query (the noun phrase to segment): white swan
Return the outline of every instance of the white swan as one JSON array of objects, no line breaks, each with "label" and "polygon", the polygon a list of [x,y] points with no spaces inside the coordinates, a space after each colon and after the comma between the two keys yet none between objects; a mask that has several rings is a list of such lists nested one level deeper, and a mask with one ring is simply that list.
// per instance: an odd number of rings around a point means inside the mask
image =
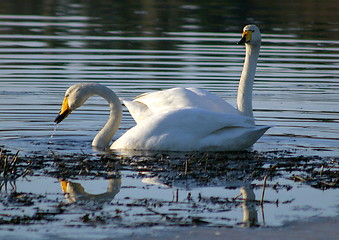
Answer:
[{"label": "white swan", "polygon": [[[261,41],[261,35],[259,29],[254,25],[246,25],[243,30],[241,42],[246,44],[246,55],[244,65],[239,85],[236,109],[219,97],[204,90],[193,88],[175,88],[141,95],[133,101],[123,101],[138,125],[136,125],[111,144],[111,149],[140,150],[183,151],[235,151],[248,149],[265,133],[270,126],[256,126],[253,118],[252,101],[252,89]],[[122,109],[119,99],[113,91],[103,85],[92,83],[80,83],[70,87],[66,92],[60,113],[55,120],[56,124],[60,122],[73,110],[79,107],[92,95],[99,95],[106,99],[110,106],[110,114],[109,119],[104,127],[93,140],[92,145],[98,148],[107,148],[120,124],[122,116]]]}]

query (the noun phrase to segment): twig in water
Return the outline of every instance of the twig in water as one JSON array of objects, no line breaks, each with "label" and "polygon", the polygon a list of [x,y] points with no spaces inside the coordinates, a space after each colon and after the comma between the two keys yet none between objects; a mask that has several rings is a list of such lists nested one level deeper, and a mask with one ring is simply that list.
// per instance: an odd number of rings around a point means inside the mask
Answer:
[{"label": "twig in water", "polygon": [[263,184],[263,188],[261,198],[260,205],[263,205],[264,201],[265,192],[267,179],[268,177],[268,175],[265,175]]},{"label": "twig in water", "polygon": [[184,172],[185,176],[187,175],[188,167],[188,161],[186,159],[185,164],[185,174]]}]

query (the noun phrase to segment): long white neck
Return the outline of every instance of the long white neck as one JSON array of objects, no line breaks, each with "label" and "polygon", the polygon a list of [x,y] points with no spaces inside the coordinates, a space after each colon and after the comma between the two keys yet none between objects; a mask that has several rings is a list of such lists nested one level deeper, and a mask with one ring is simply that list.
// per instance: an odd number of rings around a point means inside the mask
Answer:
[{"label": "long white neck", "polygon": [[253,45],[246,44],[246,53],[243,70],[241,76],[238,89],[237,102],[237,107],[240,112],[245,116],[253,118],[252,97],[252,92],[256,69],[260,49],[260,45],[253,46]]},{"label": "long white neck", "polygon": [[109,118],[104,127],[101,129],[92,142],[92,146],[97,148],[102,149],[109,147],[109,144],[117,130],[118,130],[122,117],[122,107],[118,97],[117,96],[113,91],[108,88],[101,85],[96,85],[96,86],[93,90],[92,94],[94,95],[98,95],[106,99],[109,104],[110,108],[110,113]]}]

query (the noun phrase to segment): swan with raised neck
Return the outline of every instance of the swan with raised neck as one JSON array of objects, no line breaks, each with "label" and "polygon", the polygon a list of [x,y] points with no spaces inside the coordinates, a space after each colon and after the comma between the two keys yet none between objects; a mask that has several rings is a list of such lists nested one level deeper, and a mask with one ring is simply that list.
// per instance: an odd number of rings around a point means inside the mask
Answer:
[{"label": "swan with raised neck", "polygon": [[261,43],[261,35],[260,31],[258,27],[254,25],[248,25],[244,27],[242,37],[238,44],[245,44],[246,48],[246,52],[244,64],[239,84],[237,98],[237,108],[240,113],[248,117],[253,118],[252,97],[253,85],[255,77],[257,63],[259,55]]},{"label": "swan with raised neck", "polygon": [[[255,25],[247,25],[244,29],[240,43],[246,43],[246,54],[244,66],[239,84],[237,100],[237,110],[222,99],[206,91],[194,88],[177,88],[144,94],[133,101],[123,101],[135,119],[138,125],[130,129],[111,145],[111,149],[144,150],[187,151],[235,151],[249,149],[271,126],[255,126],[252,105],[252,91],[261,39],[260,31]],[[98,95],[106,99],[110,107],[110,114],[109,119],[103,128],[95,137],[92,143],[94,147],[101,149],[109,148],[109,144],[120,124],[122,116],[122,108],[119,99],[112,90],[102,85],[94,83],[82,83],[71,86],[67,91],[60,112],[54,122],[60,123],[71,112],[82,105],[91,95]]]}]

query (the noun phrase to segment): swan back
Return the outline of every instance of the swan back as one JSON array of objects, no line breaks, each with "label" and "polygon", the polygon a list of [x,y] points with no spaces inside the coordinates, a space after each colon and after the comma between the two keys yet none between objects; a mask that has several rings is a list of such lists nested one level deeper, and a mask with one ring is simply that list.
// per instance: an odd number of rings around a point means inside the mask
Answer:
[{"label": "swan back", "polygon": [[188,108],[194,108],[216,112],[222,113],[239,114],[237,110],[228,103],[221,98],[207,91],[201,89],[193,88],[173,88],[171,89],[143,94],[139,96],[133,101],[124,100],[123,102],[128,109],[135,121],[138,123],[146,119],[154,114],[158,114],[165,113],[171,111],[183,109]]}]

